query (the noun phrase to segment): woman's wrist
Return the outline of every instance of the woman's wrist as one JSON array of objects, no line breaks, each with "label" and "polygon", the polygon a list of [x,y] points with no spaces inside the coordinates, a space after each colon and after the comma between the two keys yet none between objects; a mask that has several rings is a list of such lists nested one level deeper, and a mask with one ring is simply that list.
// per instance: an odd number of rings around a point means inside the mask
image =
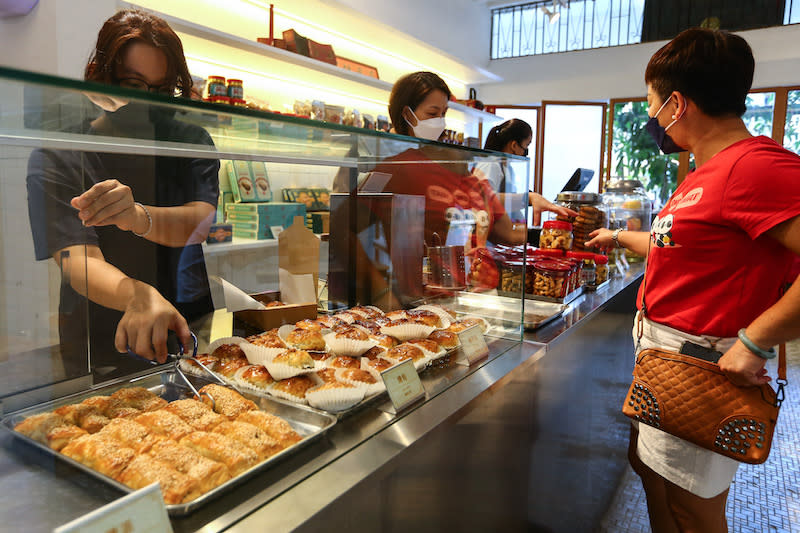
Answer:
[{"label": "woman's wrist", "polygon": [[741,328],[738,332],[738,338],[747,349],[759,357],[766,359],[771,359],[776,356],[776,352],[773,346],[768,349],[764,349],[759,346],[748,337],[746,333],[746,328]]},{"label": "woman's wrist", "polygon": [[[131,231],[137,236],[144,238],[151,232],[153,225],[152,217],[146,206],[138,202],[135,202],[136,221]],[[141,229],[143,231],[137,231],[137,229]]]}]

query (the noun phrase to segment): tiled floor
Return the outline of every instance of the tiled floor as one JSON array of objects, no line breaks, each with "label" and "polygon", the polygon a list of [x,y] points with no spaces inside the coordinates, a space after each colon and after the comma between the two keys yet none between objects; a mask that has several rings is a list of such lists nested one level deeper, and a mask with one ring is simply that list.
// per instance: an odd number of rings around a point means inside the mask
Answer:
[{"label": "tiled floor", "polygon": [[[732,485],[728,501],[727,512],[730,533],[751,533],[774,532],[785,533],[800,532],[800,447],[797,442],[800,435],[800,340],[787,344],[787,377],[789,384],[786,389],[786,400],[782,406],[771,453],[767,462],[762,465],[741,465]],[[647,533],[651,531],[647,514],[645,497],[638,478],[629,467],[615,496],[614,501],[599,530],[608,533]],[[776,373],[775,368],[771,368],[769,374],[774,377]]]}]

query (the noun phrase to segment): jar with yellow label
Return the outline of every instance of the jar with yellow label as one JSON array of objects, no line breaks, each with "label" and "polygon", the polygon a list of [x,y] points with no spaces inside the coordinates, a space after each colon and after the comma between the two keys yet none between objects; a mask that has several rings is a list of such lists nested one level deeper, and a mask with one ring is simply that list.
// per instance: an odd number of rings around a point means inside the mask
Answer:
[{"label": "jar with yellow label", "polygon": [[572,224],[563,221],[552,220],[543,222],[539,243],[540,248],[570,250],[573,243]]}]

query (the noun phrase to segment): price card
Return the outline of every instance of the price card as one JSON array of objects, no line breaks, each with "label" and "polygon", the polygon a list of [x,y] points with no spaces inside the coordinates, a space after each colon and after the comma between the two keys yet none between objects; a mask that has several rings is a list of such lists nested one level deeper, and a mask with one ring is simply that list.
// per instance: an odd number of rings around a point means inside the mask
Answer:
[{"label": "price card", "polygon": [[476,325],[457,333],[461,344],[461,351],[464,355],[456,363],[469,366],[482,359],[488,356],[489,350],[484,337],[482,329],[479,325]]},{"label": "price card", "polygon": [[273,239],[278,239],[279,235],[284,229],[285,228],[281,225],[277,225],[273,226],[270,226],[270,229],[273,236]]},{"label": "price card", "polygon": [[55,529],[53,533],[137,533],[141,532],[156,533],[173,533],[163,500],[159,483],[154,483]]},{"label": "price card", "polygon": [[412,360],[409,359],[380,373],[383,380],[392,403],[396,413],[420,399],[425,397],[425,392],[418,374],[413,364]]}]

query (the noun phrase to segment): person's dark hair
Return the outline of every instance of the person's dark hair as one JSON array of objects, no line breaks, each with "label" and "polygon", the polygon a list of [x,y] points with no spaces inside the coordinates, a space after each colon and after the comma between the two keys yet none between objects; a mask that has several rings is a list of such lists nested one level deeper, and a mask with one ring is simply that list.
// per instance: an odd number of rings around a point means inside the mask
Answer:
[{"label": "person's dark hair", "polygon": [[421,71],[408,74],[400,78],[394,83],[389,100],[389,113],[392,124],[396,132],[403,135],[411,135],[412,131],[401,114],[403,110],[407,105],[413,112],[429,94],[435,90],[443,91],[449,100],[452,94],[448,86],[436,73]]},{"label": "person's dark hair", "polygon": [[532,136],[532,128],[528,123],[520,119],[512,119],[493,127],[489,132],[487,136],[484,148],[488,150],[499,151],[504,151],[507,144],[512,141],[516,141],[521,144],[526,139]]},{"label": "person's dark hair", "polygon": [[703,113],[714,117],[732,114],[742,116],[746,110],[746,98],[752,84],[754,68],[754,60],[751,48],[742,37],[720,30],[693,28],[682,32],[652,56],[645,71],[645,80],[663,101],[674,91],[678,91],[694,102]]},{"label": "person's dark hair", "polygon": [[165,53],[167,60],[167,80],[179,90],[181,95],[189,98],[193,82],[185,58],[181,40],[164,20],[152,14],[139,10],[132,9],[120,11],[108,19],[99,31],[96,45],[84,72],[84,80],[112,84],[116,82],[114,75],[115,67],[121,60],[125,47],[132,42],[142,42],[153,46]]}]

